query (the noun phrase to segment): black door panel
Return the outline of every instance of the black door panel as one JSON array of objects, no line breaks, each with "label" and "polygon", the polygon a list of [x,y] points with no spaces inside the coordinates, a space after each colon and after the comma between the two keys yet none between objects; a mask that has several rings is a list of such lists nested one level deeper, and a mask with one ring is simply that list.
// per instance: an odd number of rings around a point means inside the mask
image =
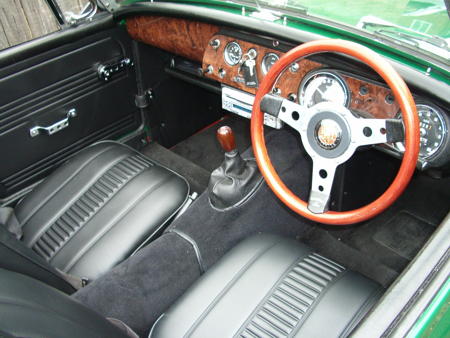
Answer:
[{"label": "black door panel", "polygon": [[[131,58],[130,40],[123,28],[118,27],[64,45],[0,70],[0,156],[4,159],[0,168],[0,198],[4,198],[28,186],[47,175],[53,168],[84,147],[101,139],[114,139],[136,130],[141,123],[138,112],[134,104],[136,85],[134,69],[130,68],[116,74],[107,83],[98,78],[97,69],[102,64],[110,64],[127,57]],[[76,116],[69,118],[69,126],[51,135],[40,134],[34,137],[30,136],[30,129],[37,126],[49,126],[64,119],[70,109],[76,109]]]}]

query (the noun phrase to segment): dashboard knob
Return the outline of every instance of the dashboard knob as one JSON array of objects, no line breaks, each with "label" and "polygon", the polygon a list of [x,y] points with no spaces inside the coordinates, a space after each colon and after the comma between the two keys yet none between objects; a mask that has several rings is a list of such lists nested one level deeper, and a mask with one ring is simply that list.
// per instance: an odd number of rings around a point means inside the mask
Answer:
[{"label": "dashboard knob", "polygon": [[296,73],[300,68],[299,64],[297,63],[293,63],[292,65],[291,63],[290,70],[292,73]]},{"label": "dashboard knob", "polygon": [[205,70],[204,72],[207,74],[212,74],[214,69],[215,68],[211,65],[208,65]]},{"label": "dashboard knob", "polygon": [[290,93],[288,96],[288,100],[293,101],[291,102],[296,102],[297,98],[297,95],[293,93]]},{"label": "dashboard knob", "polygon": [[210,41],[209,44],[214,50],[217,50],[219,48],[220,44],[220,40],[218,39],[214,39]]}]

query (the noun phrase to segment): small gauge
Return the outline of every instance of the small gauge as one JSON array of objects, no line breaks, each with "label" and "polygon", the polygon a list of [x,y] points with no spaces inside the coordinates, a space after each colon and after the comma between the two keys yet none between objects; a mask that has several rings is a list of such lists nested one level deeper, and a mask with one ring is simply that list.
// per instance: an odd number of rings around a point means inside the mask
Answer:
[{"label": "small gauge", "polygon": [[[443,116],[443,112],[438,108],[427,104],[417,104],[416,106],[419,118],[420,134],[420,146],[419,157],[425,159],[432,157],[440,148],[443,144],[446,133],[447,127]],[[403,153],[405,149],[403,142],[398,142],[394,146]],[[401,112],[397,117],[401,118]]]},{"label": "small gauge", "polygon": [[348,106],[350,97],[349,90],[344,80],[337,74],[333,72],[319,70],[321,71],[314,71],[307,75],[303,79],[299,89],[299,103],[307,107],[311,107],[320,102],[332,102],[339,105]]},{"label": "small gauge", "polygon": [[233,42],[229,42],[226,46],[224,52],[224,58],[225,62],[231,66],[237,65],[240,61],[242,57],[243,53],[241,46],[236,42],[234,40]]},{"label": "small gauge", "polygon": [[279,60],[279,56],[277,54],[273,53],[269,53],[264,56],[264,57],[261,64],[261,68],[264,75],[266,75],[269,71],[273,64]]}]

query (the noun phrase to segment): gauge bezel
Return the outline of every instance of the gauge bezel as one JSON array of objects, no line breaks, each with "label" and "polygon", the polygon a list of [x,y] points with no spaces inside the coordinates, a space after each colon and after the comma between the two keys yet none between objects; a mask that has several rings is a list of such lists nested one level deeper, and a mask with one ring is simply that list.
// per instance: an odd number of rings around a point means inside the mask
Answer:
[{"label": "gauge bezel", "polygon": [[[426,161],[430,161],[438,157],[446,147],[448,135],[448,124],[449,119],[446,115],[443,109],[434,104],[420,100],[416,100],[416,109],[419,114],[419,106],[425,107],[425,110],[429,109],[434,110],[440,122],[443,127],[443,136],[435,150],[432,154],[423,156],[419,151],[419,159]],[[404,151],[404,146],[403,142],[398,142],[394,144],[394,148],[401,153],[405,152]],[[400,110],[396,116],[399,120],[402,116]],[[419,123],[421,122],[419,115]]]},{"label": "gauge bezel", "polygon": [[273,52],[270,52],[265,54],[261,62],[261,69],[263,74],[266,75],[268,73],[269,69],[268,70],[265,64],[265,61],[268,57],[273,56],[275,56],[277,58],[277,62],[280,58],[281,57],[277,54]]},{"label": "gauge bezel", "polygon": [[[242,48],[237,41],[231,41],[227,43],[224,49],[223,55],[224,59],[224,60],[228,65],[233,66],[237,65],[241,61],[243,54],[243,50]],[[241,55],[238,61],[236,62],[232,62],[229,58],[229,54],[228,49],[231,45],[235,45],[240,49],[240,53]]]},{"label": "gauge bezel", "polygon": [[298,91],[298,100],[300,105],[304,105],[304,95],[305,89],[310,80],[314,77],[320,75],[324,75],[332,77],[337,80],[344,90],[345,102],[344,106],[348,108],[350,104],[351,98],[351,92],[348,85],[344,79],[336,70],[325,69],[321,69],[316,69],[311,71],[304,76],[300,84]]}]

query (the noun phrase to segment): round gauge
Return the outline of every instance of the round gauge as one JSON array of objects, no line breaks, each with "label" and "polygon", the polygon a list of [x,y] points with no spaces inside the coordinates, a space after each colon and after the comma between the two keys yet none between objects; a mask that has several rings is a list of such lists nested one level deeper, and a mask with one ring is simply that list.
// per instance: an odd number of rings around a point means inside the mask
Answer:
[{"label": "round gauge", "polygon": [[262,61],[261,68],[264,75],[266,75],[274,63],[278,61],[279,60],[279,56],[277,54],[273,53],[269,53],[265,55]]},{"label": "round gauge", "polygon": [[332,102],[340,105],[347,106],[350,98],[349,90],[344,80],[340,76],[335,73],[327,71],[313,71],[303,79],[299,89],[299,103],[309,108],[320,102]]},{"label": "round gauge", "polygon": [[[446,133],[447,127],[443,116],[443,112],[437,107],[426,104],[417,104],[416,106],[419,118],[420,132],[420,146],[419,157],[424,158],[432,157],[440,148],[443,144]],[[404,152],[405,148],[402,142],[395,143],[395,145],[398,150]],[[399,113],[399,118],[401,118],[401,113]]]},{"label": "round gauge", "polygon": [[236,42],[234,40],[233,42],[229,42],[226,46],[224,52],[224,58],[225,62],[231,66],[233,66],[239,63],[242,57],[243,53],[241,46]]}]

